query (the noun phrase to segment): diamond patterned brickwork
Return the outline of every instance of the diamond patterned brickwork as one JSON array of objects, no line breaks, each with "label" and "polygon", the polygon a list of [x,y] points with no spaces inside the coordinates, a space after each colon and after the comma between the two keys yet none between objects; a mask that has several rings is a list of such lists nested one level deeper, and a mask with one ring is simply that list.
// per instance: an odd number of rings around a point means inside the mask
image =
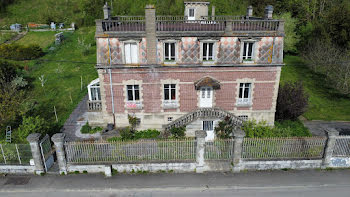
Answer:
[{"label": "diamond patterned brickwork", "polygon": [[194,37],[184,37],[183,39],[182,37],[181,51],[181,63],[186,64],[192,63],[194,64],[198,64],[200,61],[200,47],[198,39]]},{"label": "diamond patterned brickwork", "polygon": [[[108,39],[106,38],[98,38],[97,41],[97,63],[108,64],[109,62],[108,43]],[[111,50],[110,48],[111,54],[112,64],[122,64],[122,51],[120,41],[116,38],[110,38],[110,41],[109,39]]]},{"label": "diamond patterned brickwork", "polygon": [[218,44],[218,51],[217,62],[220,63],[239,63],[240,55],[240,43],[237,37],[222,37]]},{"label": "diamond patterned brickwork", "polygon": [[157,45],[157,63],[160,64],[164,61],[162,61],[163,59],[163,46],[162,42],[159,42],[158,40]]},{"label": "diamond patterned brickwork", "polygon": [[276,37],[275,39],[274,50],[274,54],[273,63],[283,63],[283,37]]},{"label": "diamond patterned brickwork", "polygon": [[273,39],[272,37],[263,37],[260,42],[256,43],[259,45],[257,45],[258,49],[255,51],[257,51],[256,62],[259,63],[263,63],[268,64],[266,63],[271,63],[272,59],[271,60],[272,55]]},{"label": "diamond patterned brickwork", "polygon": [[141,65],[142,64],[146,64],[147,62],[147,50],[146,46],[147,46],[146,38],[142,38],[142,40],[140,44],[139,53],[139,57]]}]

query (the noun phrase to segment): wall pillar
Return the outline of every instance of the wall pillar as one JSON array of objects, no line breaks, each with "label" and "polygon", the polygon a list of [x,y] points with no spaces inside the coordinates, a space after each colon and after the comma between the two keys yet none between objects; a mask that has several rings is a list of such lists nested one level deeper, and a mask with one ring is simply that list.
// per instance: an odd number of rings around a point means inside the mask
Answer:
[{"label": "wall pillar", "polygon": [[336,129],[332,128],[326,128],[325,130],[327,134],[328,137],[326,146],[323,159],[322,168],[325,168],[330,166],[331,160],[333,153],[336,141],[337,136],[339,136],[339,132]]},{"label": "wall pillar", "polygon": [[65,152],[64,146],[64,142],[65,134],[63,133],[57,133],[52,136],[52,138],[51,138],[54,143],[55,149],[56,151],[57,161],[59,168],[59,173],[62,174],[62,173],[67,174],[67,164]]},{"label": "wall pillar", "polygon": [[38,175],[45,172],[45,171],[44,167],[39,143],[41,134],[37,133],[33,133],[29,135],[28,134],[27,140],[30,144],[32,154],[34,162],[35,168],[35,173]]},{"label": "wall pillar", "polygon": [[241,171],[243,167],[241,155],[242,155],[242,149],[243,141],[245,134],[241,129],[238,129],[238,130],[234,132],[234,137],[233,150],[233,172],[239,172]]},{"label": "wall pillar", "polygon": [[147,55],[147,64],[157,64],[157,53],[156,49],[157,49],[156,29],[156,18],[155,9],[154,5],[147,5],[145,9],[145,22],[146,28],[145,26],[146,36],[147,45],[146,43]]},{"label": "wall pillar", "polygon": [[196,154],[196,172],[199,173],[203,173],[205,169],[204,165],[205,163],[204,159],[205,145],[205,138],[207,135],[207,133],[206,132],[202,130],[197,130],[199,131],[195,131],[196,141],[197,141]]}]

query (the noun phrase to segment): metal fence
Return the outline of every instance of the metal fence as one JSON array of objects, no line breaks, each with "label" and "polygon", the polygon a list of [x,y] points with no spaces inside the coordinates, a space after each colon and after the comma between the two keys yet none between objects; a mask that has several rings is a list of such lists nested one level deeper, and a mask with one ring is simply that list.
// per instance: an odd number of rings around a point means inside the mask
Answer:
[{"label": "metal fence", "polygon": [[350,157],[350,136],[340,136],[338,137],[337,137],[333,153],[333,156],[340,157]]},{"label": "metal fence", "polygon": [[30,163],[30,159],[32,159],[32,155],[30,145],[28,144],[0,144],[0,164],[3,164],[8,165],[12,164],[29,165]]},{"label": "metal fence", "polygon": [[211,142],[206,142],[205,145],[205,151],[204,158],[207,160],[228,160],[232,159],[233,153],[233,144],[234,140],[232,139],[217,139]]},{"label": "metal fence", "polygon": [[141,140],[135,141],[95,142],[69,142],[65,143],[65,148],[67,156],[67,163],[95,163],[112,162],[116,163],[137,162],[190,162],[196,160],[196,141],[192,139],[173,139],[169,140]]},{"label": "metal fence", "polygon": [[242,150],[242,158],[250,160],[262,160],[285,159],[321,159],[323,156],[327,138],[325,137],[296,137],[294,138],[244,138]]}]

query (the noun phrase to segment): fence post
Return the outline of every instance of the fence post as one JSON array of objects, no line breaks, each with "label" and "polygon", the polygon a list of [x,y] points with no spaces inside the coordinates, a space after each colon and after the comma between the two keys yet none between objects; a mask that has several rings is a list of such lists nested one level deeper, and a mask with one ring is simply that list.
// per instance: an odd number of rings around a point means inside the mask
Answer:
[{"label": "fence post", "polygon": [[65,134],[63,133],[57,133],[52,136],[52,138],[51,138],[54,143],[55,149],[56,151],[57,161],[59,168],[59,173],[62,174],[62,173],[67,174],[67,164],[65,152],[64,146],[64,142]]},{"label": "fence post", "polygon": [[205,138],[207,135],[208,134],[204,131],[202,130],[198,130],[194,132],[196,133],[195,134],[197,143],[196,152],[196,172],[199,173],[203,173],[205,169],[204,168],[205,161],[204,161],[205,143]]},{"label": "fence post", "polygon": [[33,133],[29,135],[28,134],[27,140],[30,144],[32,154],[34,162],[35,168],[35,172],[38,176],[39,175],[42,173],[44,173],[44,169],[42,157],[40,150],[39,140],[41,135],[42,134],[37,133]]},{"label": "fence post", "polygon": [[330,166],[331,160],[335,145],[337,136],[339,136],[339,132],[336,129],[332,128],[326,128],[325,130],[327,134],[328,137],[326,145],[323,159],[322,168],[325,168]]},{"label": "fence post", "polygon": [[234,134],[233,152],[233,172],[240,172],[240,171],[242,168],[242,157],[241,159],[242,151],[243,141],[245,134],[241,129],[238,129]]}]

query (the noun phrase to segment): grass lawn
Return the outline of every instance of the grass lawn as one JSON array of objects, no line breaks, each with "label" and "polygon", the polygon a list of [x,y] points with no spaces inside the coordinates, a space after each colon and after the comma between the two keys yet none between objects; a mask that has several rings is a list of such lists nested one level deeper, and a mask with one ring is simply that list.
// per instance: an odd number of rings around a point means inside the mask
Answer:
[{"label": "grass lawn", "polygon": [[331,88],[325,80],[325,76],[315,73],[306,66],[300,57],[294,56],[286,56],[283,61],[287,64],[282,68],[281,79],[281,83],[288,81],[302,81],[304,86],[306,90],[309,95],[309,107],[307,112],[303,116],[310,120],[329,120],[350,121],[350,97],[339,94],[335,89]]},{"label": "grass lawn", "polygon": [[47,47],[51,45],[55,40],[55,34],[59,32],[28,32],[24,37],[14,43],[16,43],[22,45],[37,44],[46,51]]},{"label": "grass lawn", "polygon": [[[19,43],[26,43],[28,42],[35,43],[47,48],[51,46],[57,48],[53,51],[46,50],[46,54],[42,57],[38,59],[29,61],[9,61],[21,65],[29,68],[23,71],[24,75],[30,82],[30,86],[27,92],[26,100],[31,106],[29,115],[34,116],[38,115],[50,122],[55,122],[54,106],[56,107],[59,123],[61,127],[83,97],[87,94],[87,90],[86,86],[94,79],[98,77],[95,67],[96,61],[96,46],[94,37],[95,31],[95,27],[89,27],[80,29],[75,32],[64,32],[65,39],[61,46],[54,46],[54,32],[31,32],[19,41]],[[86,43],[92,43],[91,48],[83,54],[83,49],[78,43],[78,38]],[[43,75],[45,81],[43,88],[39,79]],[[81,90],[81,77],[83,84]]]},{"label": "grass lawn", "polygon": [[9,33],[5,32],[7,33],[0,32],[0,44],[1,44],[8,40],[17,35],[17,33],[13,32],[14,33],[10,32]]}]

